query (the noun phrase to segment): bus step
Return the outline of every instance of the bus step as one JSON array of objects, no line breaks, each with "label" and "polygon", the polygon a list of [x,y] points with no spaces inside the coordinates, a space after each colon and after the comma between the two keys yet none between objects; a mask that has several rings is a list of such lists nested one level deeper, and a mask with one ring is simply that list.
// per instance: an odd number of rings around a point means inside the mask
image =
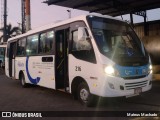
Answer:
[{"label": "bus step", "polygon": [[61,88],[62,89],[57,89],[57,90],[62,92],[66,92],[65,89]]}]

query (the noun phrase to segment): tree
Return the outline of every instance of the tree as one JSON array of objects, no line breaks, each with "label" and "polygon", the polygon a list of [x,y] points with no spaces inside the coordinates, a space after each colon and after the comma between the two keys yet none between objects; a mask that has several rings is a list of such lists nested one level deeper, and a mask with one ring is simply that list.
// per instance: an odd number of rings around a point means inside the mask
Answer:
[{"label": "tree", "polygon": [[[6,36],[7,40],[10,38],[18,35],[21,34],[21,29],[18,27],[12,27],[12,25],[10,24],[6,26]],[[3,34],[0,38],[1,41],[4,36]],[[4,28],[1,28],[0,31],[3,32]]]}]

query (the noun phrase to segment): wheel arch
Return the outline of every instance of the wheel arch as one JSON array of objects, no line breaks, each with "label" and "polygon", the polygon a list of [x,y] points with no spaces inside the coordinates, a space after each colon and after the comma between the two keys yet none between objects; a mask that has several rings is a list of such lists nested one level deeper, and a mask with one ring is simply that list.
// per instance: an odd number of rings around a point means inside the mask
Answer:
[{"label": "wheel arch", "polygon": [[21,76],[24,75],[23,71],[21,70],[20,69],[18,78],[20,81]]},{"label": "wheel arch", "polygon": [[89,88],[88,84],[85,79],[79,76],[78,76],[74,78],[71,84],[71,92],[76,100],[77,98],[78,100],[77,91],[78,86],[81,82],[85,82],[87,84],[88,88]]}]

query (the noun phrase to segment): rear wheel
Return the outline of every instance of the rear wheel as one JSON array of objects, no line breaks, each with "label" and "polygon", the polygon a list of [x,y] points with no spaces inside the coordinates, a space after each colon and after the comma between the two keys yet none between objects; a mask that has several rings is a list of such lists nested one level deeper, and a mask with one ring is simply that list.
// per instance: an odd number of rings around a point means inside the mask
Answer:
[{"label": "rear wheel", "polygon": [[80,102],[84,105],[88,106],[89,107],[96,106],[97,100],[98,99],[95,99],[94,95],[91,94],[89,90],[89,88],[87,84],[88,83],[83,82],[79,84],[81,85],[78,86],[78,98]]},{"label": "rear wheel", "polygon": [[24,86],[24,88],[28,86],[25,80],[24,74],[22,73],[21,73],[20,77],[20,81],[23,88]]}]

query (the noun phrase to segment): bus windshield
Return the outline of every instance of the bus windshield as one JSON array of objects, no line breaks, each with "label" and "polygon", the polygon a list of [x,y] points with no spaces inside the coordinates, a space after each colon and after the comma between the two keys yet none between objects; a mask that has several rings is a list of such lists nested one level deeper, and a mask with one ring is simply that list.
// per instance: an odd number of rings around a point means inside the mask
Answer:
[{"label": "bus windshield", "polygon": [[[138,58],[142,59],[138,61],[141,61],[146,55],[146,53],[144,48],[141,42],[135,33],[127,23],[121,21],[110,19],[95,17],[89,17],[89,23],[92,30],[92,32],[98,47],[101,53],[116,62],[122,63],[122,58],[123,60],[123,62],[128,62],[123,58],[127,58],[129,63],[133,62],[132,63]],[[138,62],[137,60],[136,62]]]}]

